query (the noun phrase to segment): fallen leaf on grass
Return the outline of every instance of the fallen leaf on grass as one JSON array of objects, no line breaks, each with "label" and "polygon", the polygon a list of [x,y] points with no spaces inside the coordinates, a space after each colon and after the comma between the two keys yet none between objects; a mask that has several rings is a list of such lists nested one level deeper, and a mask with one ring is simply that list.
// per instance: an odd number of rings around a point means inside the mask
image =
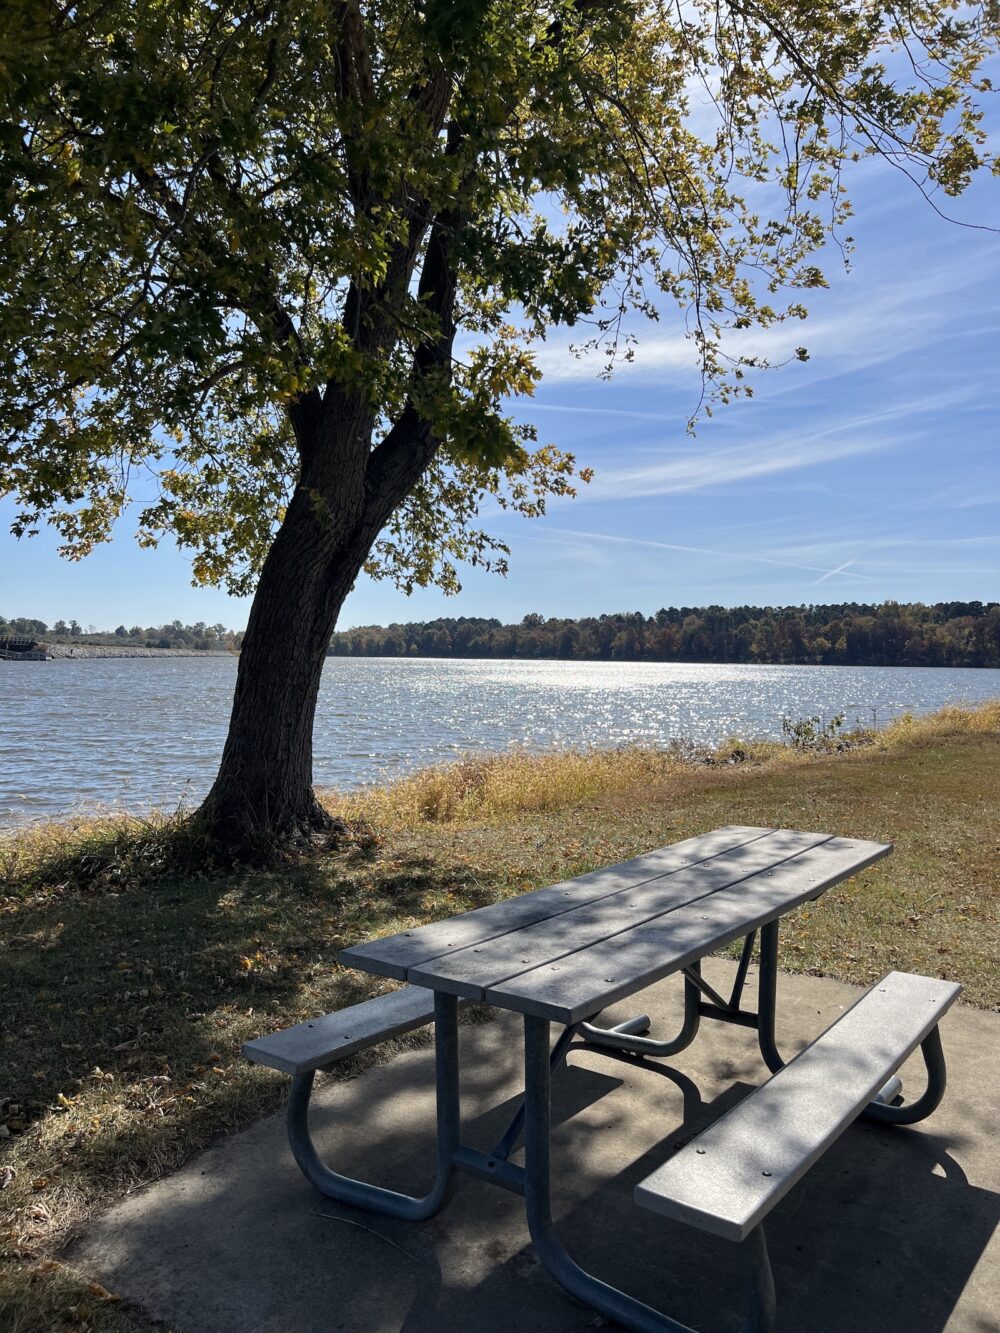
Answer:
[{"label": "fallen leaf on grass", "polygon": [[95,1281],[88,1284],[88,1290],[91,1295],[107,1303],[119,1303],[122,1297],[109,1291],[98,1282]]}]

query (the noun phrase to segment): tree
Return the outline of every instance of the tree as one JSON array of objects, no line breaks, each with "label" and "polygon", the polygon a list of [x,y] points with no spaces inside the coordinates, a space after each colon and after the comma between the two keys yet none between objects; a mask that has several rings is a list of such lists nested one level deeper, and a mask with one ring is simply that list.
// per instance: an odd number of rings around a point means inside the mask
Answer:
[{"label": "tree", "polygon": [[[329,824],[311,790],[312,724],[323,661],[342,602],[362,569],[409,588],[432,581],[454,590],[460,559],[504,570],[507,549],[477,525],[484,495],[531,516],[588,474],[509,417],[504,403],[537,382],[532,346],[554,325],[581,325],[580,346],[604,353],[608,366],[631,354],[636,316],[657,317],[668,299],[684,309],[709,400],[744,391],[747,366],[762,364],[725,335],[804,315],[800,290],[824,284],[814,251],[848,216],[841,170],[862,154],[883,153],[927,189],[956,195],[987,160],[977,100],[994,34],[980,12],[949,0],[907,4],[702,0],[676,7],[658,0],[426,1],[240,0],[8,0],[0,17],[4,125],[0,133],[0,489],[19,497],[18,535],[52,522],[75,559],[106,538],[137,492],[139,543],[170,536],[192,552],[194,579],[255,593],[240,659],[228,740],[200,820],[219,843],[239,852],[263,840],[309,837]],[[718,114],[714,127],[691,115],[692,89]]]}]

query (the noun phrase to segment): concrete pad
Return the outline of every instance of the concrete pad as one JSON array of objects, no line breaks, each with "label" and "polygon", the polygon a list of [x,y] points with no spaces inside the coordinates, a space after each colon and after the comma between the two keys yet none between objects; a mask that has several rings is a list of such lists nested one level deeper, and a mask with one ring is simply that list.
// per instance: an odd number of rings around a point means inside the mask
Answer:
[{"label": "concrete pad", "polygon": [[[432,1221],[414,1225],[370,1215],[319,1198],[290,1159],[281,1117],[272,1117],[206,1151],[185,1169],[114,1207],[64,1257],[181,1333],[333,1333],[452,1333],[556,1333],[609,1325],[558,1287],[533,1256],[520,1198],[463,1174],[450,1204]],[[771,1215],[767,1227],[778,1292],[780,1333],[1000,1333],[1000,1154],[995,1137],[1000,1099],[1000,1016],[955,1006],[941,1026],[951,1081],[935,1116],[914,1129],[855,1124]],[[700,1331],[726,1333],[740,1328],[745,1306],[745,1269],[740,1247],[644,1212],[632,1204],[632,1188],[671,1152],[767,1077],[751,1030],[705,1021],[694,1045],[665,1066],[638,1066],[603,1053],[576,1051],[553,1085],[555,1213],[566,1247],[585,1268]],[[315,1138],[331,1166],[395,1188],[423,1193],[433,1167],[433,1052],[414,1049],[350,1082],[323,1081],[314,1100]],[[522,1050],[520,1025],[512,1015],[462,1030],[464,1141],[485,1150],[498,1138],[516,1106]],[[823,979],[782,976],[779,986],[780,1043],[786,1055],[802,1047],[858,997],[856,988]],[[612,1012],[616,1020],[640,1009],[652,1015],[654,1035],[669,1035],[679,1024],[681,981],[673,977]],[[924,1086],[919,1054],[903,1070],[904,1088],[914,1097]],[[706,978],[723,991],[734,970],[727,961],[708,960]]]}]

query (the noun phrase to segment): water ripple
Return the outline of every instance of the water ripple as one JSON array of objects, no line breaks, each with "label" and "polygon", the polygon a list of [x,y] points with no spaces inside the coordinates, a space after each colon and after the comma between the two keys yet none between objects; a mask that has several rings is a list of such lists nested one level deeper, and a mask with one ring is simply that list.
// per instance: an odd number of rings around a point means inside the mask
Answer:
[{"label": "water ripple", "polygon": [[[536,749],[552,746],[612,746],[634,742],[658,746],[680,737],[713,744],[733,734],[780,736],[782,718],[845,713],[849,723],[883,724],[902,711],[927,712],[953,701],[973,702],[1000,696],[1000,670],[829,667],[331,658],[326,663],[316,721],[314,774],[319,785],[349,787],[390,777],[469,751],[498,751],[514,744]],[[235,658],[59,659],[44,663],[0,663],[0,822],[18,822],[100,804],[133,808],[194,804],[210,786],[225,738],[236,668]]]}]

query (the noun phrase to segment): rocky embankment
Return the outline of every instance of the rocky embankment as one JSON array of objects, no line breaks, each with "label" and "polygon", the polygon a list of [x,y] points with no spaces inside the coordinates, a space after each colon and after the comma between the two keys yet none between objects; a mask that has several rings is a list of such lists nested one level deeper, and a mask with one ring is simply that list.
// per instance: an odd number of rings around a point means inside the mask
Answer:
[{"label": "rocky embankment", "polygon": [[45,643],[39,645],[49,657],[78,659],[105,658],[187,657],[232,656],[227,650],[203,650],[191,648],[153,648],[133,646]]}]

